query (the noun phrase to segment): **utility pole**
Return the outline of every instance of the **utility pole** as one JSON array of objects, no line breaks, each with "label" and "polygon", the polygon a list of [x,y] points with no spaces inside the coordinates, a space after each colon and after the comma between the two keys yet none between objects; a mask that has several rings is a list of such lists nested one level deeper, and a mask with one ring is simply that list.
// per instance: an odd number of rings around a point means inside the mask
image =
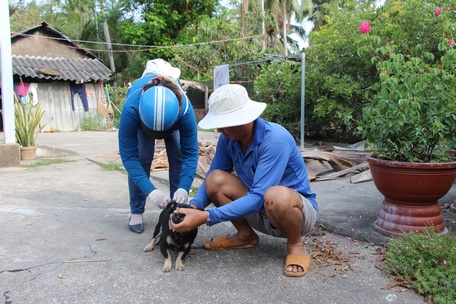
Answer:
[{"label": "utility pole", "polygon": [[14,97],[13,93],[14,88],[13,83],[12,60],[11,40],[9,6],[8,1],[0,1],[0,26],[3,30],[0,33],[0,46],[1,68],[1,86],[2,104],[3,126],[5,141],[6,144],[12,144],[16,143],[15,132],[14,101]]}]

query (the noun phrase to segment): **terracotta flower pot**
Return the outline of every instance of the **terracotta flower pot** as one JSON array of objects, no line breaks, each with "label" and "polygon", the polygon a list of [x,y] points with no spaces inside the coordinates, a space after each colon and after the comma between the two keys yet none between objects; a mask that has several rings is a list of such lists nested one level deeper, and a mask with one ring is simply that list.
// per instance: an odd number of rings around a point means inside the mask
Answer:
[{"label": "terracotta flower pot", "polygon": [[404,232],[422,232],[423,230],[431,228],[439,234],[444,234],[448,231],[445,227],[441,210],[438,200],[446,194],[451,188],[456,177],[456,162],[442,163],[418,163],[391,161],[379,159],[368,156],[367,158],[374,183],[379,191],[384,197],[381,210],[377,220],[374,224],[374,229],[381,234],[393,237],[401,237]]},{"label": "terracotta flower pot", "polygon": [[21,156],[21,160],[33,160],[36,158],[36,154],[37,146],[23,147],[21,145],[20,150]]}]

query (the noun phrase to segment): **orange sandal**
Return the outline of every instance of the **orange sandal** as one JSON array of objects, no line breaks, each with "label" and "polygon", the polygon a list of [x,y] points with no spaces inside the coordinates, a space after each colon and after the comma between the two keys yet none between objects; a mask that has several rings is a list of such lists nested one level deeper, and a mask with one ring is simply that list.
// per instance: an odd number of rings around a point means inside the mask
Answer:
[{"label": "orange sandal", "polygon": [[[310,266],[310,256],[301,256],[290,254],[286,257],[285,267],[284,270],[284,274],[291,277],[299,277],[303,276],[307,273]],[[290,271],[287,270],[288,267],[294,265],[302,267],[304,271],[300,272],[296,272]]]},{"label": "orange sandal", "polygon": [[251,248],[255,247],[258,243],[239,245],[235,245],[228,239],[227,235],[223,235],[225,236],[221,236],[213,238],[209,241],[205,241],[203,245],[204,250],[205,249],[212,250],[217,250],[236,249],[240,249]]}]

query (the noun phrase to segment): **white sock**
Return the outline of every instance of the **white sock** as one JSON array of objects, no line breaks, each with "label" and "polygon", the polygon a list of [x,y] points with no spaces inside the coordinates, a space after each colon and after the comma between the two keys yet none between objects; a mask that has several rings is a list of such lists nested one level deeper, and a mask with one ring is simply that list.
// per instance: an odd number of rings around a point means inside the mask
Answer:
[{"label": "white sock", "polygon": [[131,225],[135,225],[142,224],[143,222],[142,214],[132,214],[130,220],[129,224]]}]

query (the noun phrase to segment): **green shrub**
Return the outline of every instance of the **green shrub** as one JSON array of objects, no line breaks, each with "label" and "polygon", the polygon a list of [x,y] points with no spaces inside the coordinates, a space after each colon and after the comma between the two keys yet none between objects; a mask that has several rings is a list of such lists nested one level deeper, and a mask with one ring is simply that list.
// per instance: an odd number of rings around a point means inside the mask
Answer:
[{"label": "green shrub", "polygon": [[448,234],[441,236],[437,235],[433,230],[429,229],[423,233],[406,233],[403,238],[394,240],[389,243],[387,251],[384,270],[392,276],[413,288],[419,293],[430,299],[435,304],[439,304],[456,303],[456,291],[455,287],[456,281],[456,238]]},{"label": "green shrub", "polygon": [[14,101],[15,105],[15,111],[14,109],[15,119],[15,134],[17,143],[23,147],[27,147],[36,146],[36,140],[38,135],[43,129],[47,123],[41,124],[44,116],[44,111],[41,102],[38,102],[36,106],[33,106],[32,102],[21,103],[15,95]]},{"label": "green shrub", "polygon": [[374,19],[376,15],[375,6],[368,2],[353,1],[344,3],[342,8],[337,1],[332,4],[325,4],[323,8],[325,15],[325,24],[317,30],[312,31],[309,35],[309,43],[310,47],[305,50],[306,56],[306,135],[318,139],[338,141],[355,141],[359,139],[359,135],[354,130],[355,125],[351,118],[357,118],[361,115],[362,109],[370,100],[368,88],[378,81],[378,76],[374,65],[370,62],[370,58],[362,58],[357,55],[358,48],[364,45],[364,38],[359,29],[360,24],[364,21]]},{"label": "green shrub", "polygon": [[120,114],[122,110],[126,95],[128,90],[128,86],[124,85],[126,86],[110,87],[109,86],[109,91],[111,106],[113,107],[114,113],[113,123],[113,127],[118,127],[120,118]]},{"label": "green shrub", "polygon": [[85,117],[81,120],[80,125],[80,129],[83,131],[96,131],[105,130],[109,127],[108,126],[106,119],[100,116],[88,116],[90,117]]},{"label": "green shrub", "polygon": [[296,139],[300,139],[301,103],[301,61],[293,62],[283,61],[263,64],[261,72],[254,82],[254,89],[255,95],[251,95],[252,99],[269,104],[262,115],[266,120],[280,124],[289,130]]}]

